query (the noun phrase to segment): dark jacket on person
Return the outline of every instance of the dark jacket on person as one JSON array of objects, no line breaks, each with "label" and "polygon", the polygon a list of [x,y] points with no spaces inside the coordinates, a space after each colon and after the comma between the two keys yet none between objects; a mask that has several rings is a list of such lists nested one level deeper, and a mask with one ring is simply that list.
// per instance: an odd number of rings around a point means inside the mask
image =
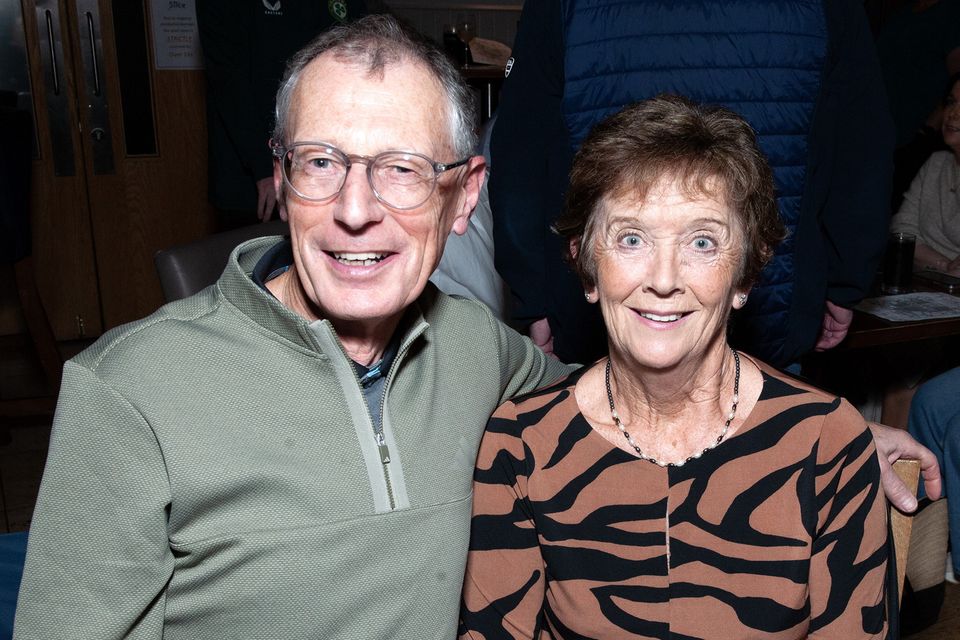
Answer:
[{"label": "dark jacket on person", "polygon": [[547,316],[554,334],[554,348],[561,359],[588,363],[606,351],[602,322],[595,306],[585,304],[577,277],[561,261],[561,240],[548,230],[560,211],[573,154],[593,124],[627,104],[662,93],[681,94],[701,103],[722,104],[743,115],[755,129],[775,174],[779,208],[790,233],[752,291],[750,301],[735,323],[736,341],[745,349],[777,365],[789,364],[814,347],[827,301],[850,307],[867,293],[883,249],[887,225],[893,131],[876,56],[862,7],[852,0],[771,2],[715,1],[679,4],[659,1],[568,0],[562,3],[527,0],[514,49],[514,63],[504,87],[492,143],[493,166],[490,191],[495,221],[496,265],[514,293],[513,317],[520,325]]},{"label": "dark jacket on person", "polygon": [[212,203],[221,210],[253,213],[257,203],[256,181],[273,175],[272,158],[268,145],[274,122],[275,96],[288,59],[321,32],[338,23],[355,19],[366,13],[364,0],[313,1],[293,0],[245,0],[241,2],[222,0],[196,0],[196,11],[208,86],[207,98],[209,163],[209,196]]}]

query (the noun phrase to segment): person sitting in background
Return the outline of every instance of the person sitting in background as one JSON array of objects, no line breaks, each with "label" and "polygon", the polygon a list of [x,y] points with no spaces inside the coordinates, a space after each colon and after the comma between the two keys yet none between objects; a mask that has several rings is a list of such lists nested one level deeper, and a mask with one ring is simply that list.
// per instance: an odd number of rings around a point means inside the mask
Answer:
[{"label": "person sitting in background", "polygon": [[887,514],[873,442],[861,415],[845,401],[800,383],[728,345],[729,313],[744,308],[750,289],[785,232],[775,203],[772,173],[747,122],[726,108],[698,106],[680,97],[663,96],[631,105],[593,128],[575,157],[565,210],[556,224],[585,287],[587,301],[600,306],[608,334],[609,355],[555,386],[505,403],[491,418],[480,449],[475,476],[472,536],[461,611],[463,638],[632,637],[780,637],[881,638],[886,630]]},{"label": "person sitting in background", "polygon": [[944,88],[952,74],[960,72],[960,0],[899,0],[886,6],[897,5],[889,15],[885,15],[876,38],[876,46],[896,133],[892,199],[893,211],[898,210],[913,178],[932,153],[945,149],[940,133],[942,117],[941,101]]},{"label": "person sitting in background", "polygon": [[960,277],[960,74],[952,76],[950,87],[945,97],[941,130],[944,142],[950,147],[950,151],[940,151],[931,155],[921,168],[904,197],[903,203],[891,222],[891,230],[895,232],[906,232],[916,236],[916,247],[914,257],[914,269],[931,269]]},{"label": "person sitting in background", "polygon": [[[918,442],[931,449],[938,459],[943,479],[943,497],[947,497],[948,521],[950,544],[952,550],[951,559],[947,566],[949,580],[955,583],[960,573],[960,366],[932,378],[919,387],[911,402],[908,424],[908,430]],[[925,492],[921,486],[921,496]],[[949,498],[952,492],[953,500]]]}]

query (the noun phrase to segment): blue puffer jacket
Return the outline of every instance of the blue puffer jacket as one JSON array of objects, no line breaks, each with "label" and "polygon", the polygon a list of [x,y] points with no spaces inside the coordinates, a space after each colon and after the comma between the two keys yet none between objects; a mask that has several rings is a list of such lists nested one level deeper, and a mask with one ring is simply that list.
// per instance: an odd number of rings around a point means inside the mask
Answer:
[{"label": "blue puffer jacket", "polygon": [[[565,136],[565,153],[571,157],[593,124],[628,103],[664,92],[685,95],[699,102],[725,105],[743,115],[754,127],[775,173],[780,211],[790,232],[751,294],[750,302],[737,320],[735,341],[743,348],[777,365],[788,364],[813,347],[823,318],[825,299],[849,307],[867,292],[884,245],[888,216],[889,178],[892,165],[892,130],[875,51],[862,9],[855,0],[728,0],[706,1],[624,0],[566,0],[557,8],[545,8],[543,0],[527,0],[514,50],[515,66],[504,87],[497,129],[494,133],[491,196],[494,207],[498,267],[513,290],[522,316],[555,318],[551,307],[562,296],[530,281],[531,265],[538,266],[538,239],[519,227],[535,228],[529,217],[542,214],[548,226],[558,211],[535,214],[525,190],[541,188],[552,194],[561,159],[551,159],[539,177],[534,148],[556,149],[549,141]],[[551,107],[560,110],[562,124],[549,131]],[[549,68],[550,55],[563,62],[559,74]],[[512,176],[496,173],[508,165]],[[538,25],[524,21],[535,13]]]},{"label": "blue puffer jacket", "polygon": [[[753,319],[752,333],[763,338],[751,346],[762,358],[783,341],[793,294],[795,232],[806,173],[808,143],[828,39],[821,0],[768,3],[776,10],[757,12],[755,2],[689,2],[589,0],[568,3],[565,19],[565,87],[562,106],[573,149],[577,149],[593,124],[626,104],[661,93],[682,94],[698,102],[723,105],[743,115],[758,133],[760,146],[770,160],[774,172],[781,215],[790,233],[753,290],[747,312]],[[689,25],[698,25],[697,31],[690,31]]]}]

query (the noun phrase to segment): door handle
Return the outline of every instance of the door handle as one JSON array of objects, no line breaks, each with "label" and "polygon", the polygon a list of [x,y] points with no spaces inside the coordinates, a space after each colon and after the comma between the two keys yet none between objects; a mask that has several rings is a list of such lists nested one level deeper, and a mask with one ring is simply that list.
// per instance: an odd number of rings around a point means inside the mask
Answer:
[{"label": "door handle", "polygon": [[113,139],[111,133],[108,98],[106,88],[102,81],[106,76],[103,65],[103,52],[102,31],[98,0],[77,0],[76,6],[78,31],[83,65],[87,125],[85,129],[90,132],[85,144],[89,144],[92,152],[92,167],[94,175],[110,174],[114,173]]},{"label": "door handle", "polygon": [[47,35],[48,52],[50,63],[50,72],[54,95],[60,96],[60,74],[56,48],[55,44],[58,40],[53,25],[53,15],[50,10],[45,10],[44,12]]},{"label": "door handle", "polygon": [[75,167],[70,92],[66,89],[69,85],[63,82],[62,74],[66,72],[64,61],[61,17],[57,0],[37,0],[35,7],[37,30],[44,81],[43,91],[45,99],[53,165],[55,176],[75,176]]},{"label": "door handle", "polygon": [[89,49],[89,54],[92,61],[92,70],[94,86],[94,94],[101,97],[100,68],[99,61],[95,44],[96,38],[93,17],[90,12],[86,12],[85,14],[88,37],[87,38]]}]

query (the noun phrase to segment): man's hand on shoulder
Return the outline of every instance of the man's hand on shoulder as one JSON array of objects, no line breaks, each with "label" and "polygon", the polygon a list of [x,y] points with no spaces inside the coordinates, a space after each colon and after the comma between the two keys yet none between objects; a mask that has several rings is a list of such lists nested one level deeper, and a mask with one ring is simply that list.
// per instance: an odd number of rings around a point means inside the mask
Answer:
[{"label": "man's hand on shoulder", "polygon": [[900,510],[906,512],[913,512],[917,506],[916,496],[906,487],[893,470],[892,463],[900,459],[914,459],[920,461],[921,475],[926,494],[931,500],[939,499],[941,492],[941,480],[939,467],[935,455],[928,449],[919,443],[905,430],[874,423],[867,422],[874,439],[881,470],[881,480],[884,491],[890,503]]}]

